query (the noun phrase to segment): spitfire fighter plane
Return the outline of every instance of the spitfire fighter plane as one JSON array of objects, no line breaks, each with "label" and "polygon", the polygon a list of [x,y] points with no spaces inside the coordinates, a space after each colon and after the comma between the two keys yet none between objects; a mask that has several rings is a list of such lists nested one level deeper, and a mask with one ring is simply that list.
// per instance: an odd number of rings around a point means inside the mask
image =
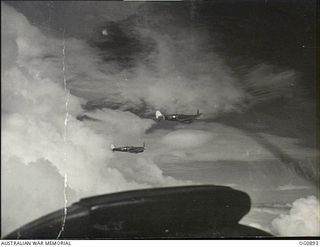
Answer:
[{"label": "spitfire fighter plane", "polygon": [[194,115],[176,114],[166,115],[162,114],[159,110],[157,111],[156,112],[156,119],[160,121],[161,120],[175,121],[183,123],[190,123],[199,118],[199,117],[203,114],[199,112],[199,109],[197,109],[197,113]]},{"label": "spitfire fighter plane", "polygon": [[114,153],[114,151],[124,152],[135,153],[135,154],[139,153],[144,152],[145,148],[145,143],[143,143],[143,146],[129,146],[117,147],[116,148],[114,144],[111,144],[111,149]]}]

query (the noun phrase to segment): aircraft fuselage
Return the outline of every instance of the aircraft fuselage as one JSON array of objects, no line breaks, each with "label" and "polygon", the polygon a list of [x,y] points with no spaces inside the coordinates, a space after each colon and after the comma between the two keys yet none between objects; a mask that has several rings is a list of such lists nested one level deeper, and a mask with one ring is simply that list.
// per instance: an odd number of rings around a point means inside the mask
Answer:
[{"label": "aircraft fuselage", "polygon": [[131,146],[128,146],[124,147],[117,147],[112,149],[112,151],[124,152],[137,153],[144,152],[144,147],[137,147]]},{"label": "aircraft fuselage", "polygon": [[177,114],[171,114],[167,115],[163,114],[158,110],[157,109],[155,116],[156,114],[156,119],[160,121],[163,120],[171,121],[175,121],[183,123],[190,123],[199,118],[199,117],[203,114],[199,112],[199,109],[197,109],[197,113],[195,115]]},{"label": "aircraft fuselage", "polygon": [[170,115],[164,115],[164,120],[172,121],[185,122],[191,123],[192,122],[198,118],[198,115],[192,115],[176,114],[172,114]]}]

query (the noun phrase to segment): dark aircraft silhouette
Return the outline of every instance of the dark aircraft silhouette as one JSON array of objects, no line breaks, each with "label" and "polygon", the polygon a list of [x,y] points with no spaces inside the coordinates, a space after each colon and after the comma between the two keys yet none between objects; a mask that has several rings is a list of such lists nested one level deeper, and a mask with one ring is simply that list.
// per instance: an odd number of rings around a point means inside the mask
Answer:
[{"label": "dark aircraft silhouette", "polygon": [[175,121],[183,123],[190,123],[199,118],[199,117],[203,114],[199,112],[199,109],[197,109],[197,113],[194,115],[176,114],[166,115],[162,114],[158,109],[156,112],[156,119],[160,121],[161,120]]},{"label": "dark aircraft silhouette", "polygon": [[159,188],[123,192],[97,196],[83,199],[67,208],[67,213],[65,217],[65,210],[61,209],[38,219],[21,227],[7,235],[3,239],[57,239],[57,235],[61,239],[137,239],[208,238],[253,238],[270,237],[270,233],[238,223],[249,212],[251,204],[249,195],[244,192],[223,186],[201,185],[203,186],[190,186]]},{"label": "dark aircraft silhouette", "polygon": [[113,152],[116,151],[122,152],[139,153],[144,152],[145,148],[145,143],[143,143],[143,146],[129,146],[119,147],[115,147],[114,144],[111,144],[111,149]]}]

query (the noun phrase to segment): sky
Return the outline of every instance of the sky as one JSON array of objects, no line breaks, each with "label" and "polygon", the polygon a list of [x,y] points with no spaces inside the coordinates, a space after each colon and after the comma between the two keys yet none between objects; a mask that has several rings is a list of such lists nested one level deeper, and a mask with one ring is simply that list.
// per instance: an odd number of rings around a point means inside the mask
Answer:
[{"label": "sky", "polygon": [[[262,1],[165,2],[7,1],[1,3],[1,56],[2,106],[1,209],[2,235],[36,218],[77,201],[81,198],[106,193],[144,188],[199,184],[225,185],[247,192],[252,199],[252,210],[240,222],[268,231],[278,236],[296,236],[319,235],[319,150],[316,139],[318,133],[315,46],[315,1]],[[198,108],[203,114],[201,119],[189,124],[155,121],[154,114],[157,109],[166,114],[179,113],[194,114]],[[146,151],[140,154],[112,153],[110,145],[141,145],[144,141],[146,145]]]}]

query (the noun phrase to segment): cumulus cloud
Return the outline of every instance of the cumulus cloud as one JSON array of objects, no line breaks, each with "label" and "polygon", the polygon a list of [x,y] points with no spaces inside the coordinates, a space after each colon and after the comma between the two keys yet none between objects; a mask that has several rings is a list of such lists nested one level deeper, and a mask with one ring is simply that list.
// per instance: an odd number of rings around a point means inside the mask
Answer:
[{"label": "cumulus cloud", "polygon": [[300,198],[293,202],[292,207],[289,214],[283,214],[278,217],[272,221],[272,227],[276,233],[282,236],[320,236],[320,204],[318,199],[314,196],[309,196],[305,198]]},{"label": "cumulus cloud", "polygon": [[[99,127],[77,120],[77,116],[82,113],[81,104],[85,101],[68,93],[64,88],[64,75],[69,81],[76,69],[77,73],[85,68],[93,69],[95,64],[88,54],[91,50],[82,48],[87,46],[79,40],[71,39],[63,40],[44,36],[36,27],[32,26],[24,16],[2,2],[2,50],[7,51],[2,57],[3,66],[1,74],[2,84],[2,173],[2,235],[23,224],[46,213],[64,206],[64,193],[67,193],[68,205],[82,197],[122,190],[181,183],[172,178],[165,177],[155,163],[149,160],[136,160],[137,169],[143,170],[143,176],[153,178],[149,180],[138,179],[142,172],[128,172],[124,162],[122,167],[111,166],[111,161],[116,155],[108,148],[112,142],[129,134],[139,139],[152,124],[152,120],[141,119],[131,113],[107,110],[91,114],[98,119],[90,124],[101,123]],[[65,61],[65,75],[63,71],[63,59],[74,58],[76,52],[78,60],[72,64]],[[64,188],[64,175],[68,175],[68,187]],[[12,205],[24,205],[22,209]],[[66,56],[62,57],[64,48]]]},{"label": "cumulus cloud", "polygon": [[210,132],[203,131],[199,130],[191,130],[186,129],[182,130],[179,130],[173,131],[163,137],[162,142],[162,143],[171,147],[182,148],[189,148],[198,147],[207,143],[212,140],[213,136],[214,135]]},{"label": "cumulus cloud", "polygon": [[184,180],[182,181],[177,180],[171,177],[165,176],[163,175],[163,171],[157,166],[153,159],[152,155],[145,154],[140,157],[136,158],[131,158],[133,157],[129,155],[125,155],[120,159],[116,159],[112,162],[112,166],[117,167],[126,178],[130,178],[134,181],[140,184],[151,185],[155,187],[169,186],[180,185],[188,185],[193,184],[193,182]]},{"label": "cumulus cloud", "polygon": [[[2,225],[2,230],[5,235],[11,228],[19,227],[21,222],[22,223],[28,222],[34,219],[35,213],[33,212],[37,212],[38,216],[44,215],[51,211],[61,208],[64,203],[64,190],[64,179],[50,161],[46,160],[38,160],[35,162],[31,162],[27,165],[16,157],[12,157],[11,159],[5,162],[2,162],[2,175],[1,179],[2,197],[1,205]],[[66,192],[70,201],[74,200],[74,193],[69,187]]]}]

